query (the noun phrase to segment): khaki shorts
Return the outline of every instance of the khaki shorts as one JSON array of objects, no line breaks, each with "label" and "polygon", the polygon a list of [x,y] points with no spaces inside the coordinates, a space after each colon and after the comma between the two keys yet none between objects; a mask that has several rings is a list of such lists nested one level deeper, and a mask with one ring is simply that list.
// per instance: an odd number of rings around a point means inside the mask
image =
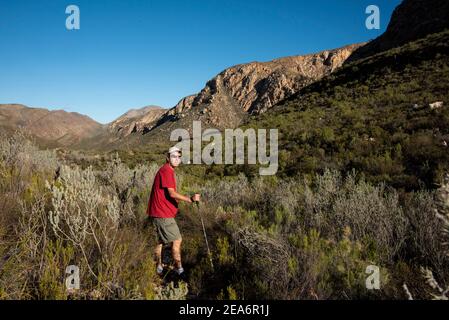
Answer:
[{"label": "khaki shorts", "polygon": [[156,232],[157,240],[160,243],[167,244],[173,242],[174,240],[178,240],[182,239],[180,231],[176,222],[174,218],[160,218],[148,217],[152,222]]}]

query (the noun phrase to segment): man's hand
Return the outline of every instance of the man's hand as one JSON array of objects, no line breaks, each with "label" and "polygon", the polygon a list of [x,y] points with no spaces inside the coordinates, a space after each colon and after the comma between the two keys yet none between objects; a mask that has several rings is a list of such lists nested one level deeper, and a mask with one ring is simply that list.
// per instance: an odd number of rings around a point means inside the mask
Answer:
[{"label": "man's hand", "polygon": [[200,200],[200,194],[194,194],[191,198],[192,201],[195,202],[199,202]]},{"label": "man's hand", "polygon": [[196,194],[190,198],[190,197],[182,195],[177,192],[172,188],[167,188],[168,190],[168,192],[171,198],[175,199],[177,202],[181,201],[190,202],[188,203],[199,202],[200,200],[200,194]]}]

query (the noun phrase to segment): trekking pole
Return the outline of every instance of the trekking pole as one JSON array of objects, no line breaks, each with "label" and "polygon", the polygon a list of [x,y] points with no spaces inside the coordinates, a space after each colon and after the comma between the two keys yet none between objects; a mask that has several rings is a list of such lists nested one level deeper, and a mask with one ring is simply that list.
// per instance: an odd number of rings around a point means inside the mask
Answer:
[{"label": "trekking pole", "polygon": [[204,236],[206,244],[207,250],[208,255],[212,270],[213,271],[214,271],[214,267],[212,259],[212,257],[209,246],[207,238],[207,236],[203,219],[199,209],[199,202],[197,201],[196,203],[197,211],[200,217],[202,225]]}]

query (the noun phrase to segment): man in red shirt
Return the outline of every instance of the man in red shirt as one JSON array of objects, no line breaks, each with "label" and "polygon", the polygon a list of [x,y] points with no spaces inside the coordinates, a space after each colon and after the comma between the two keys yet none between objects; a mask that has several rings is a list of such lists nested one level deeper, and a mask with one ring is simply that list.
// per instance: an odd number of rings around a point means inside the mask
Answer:
[{"label": "man in red shirt", "polygon": [[175,168],[179,166],[181,162],[181,150],[176,147],[171,147],[167,154],[166,162],[159,170],[155,176],[147,209],[147,214],[151,220],[157,232],[158,243],[155,249],[155,255],[157,263],[157,273],[161,275],[163,271],[162,258],[162,249],[164,244],[172,243],[172,254],[175,264],[176,272],[180,275],[184,272],[181,261],[181,246],[182,238],[178,227],[175,218],[178,212],[178,205],[179,201],[184,201],[190,203],[200,201],[200,195],[196,194],[190,197],[180,194],[176,190]]}]

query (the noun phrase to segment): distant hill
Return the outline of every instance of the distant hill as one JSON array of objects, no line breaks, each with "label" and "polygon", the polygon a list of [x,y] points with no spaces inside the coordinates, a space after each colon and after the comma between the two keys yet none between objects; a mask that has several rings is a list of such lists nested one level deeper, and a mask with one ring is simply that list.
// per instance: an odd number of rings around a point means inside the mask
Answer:
[{"label": "distant hill", "polygon": [[121,137],[124,137],[132,133],[137,132],[144,132],[147,130],[149,131],[152,127],[151,125],[157,121],[160,117],[166,110],[158,106],[148,106],[138,109],[132,109],[127,112],[118,118],[107,125],[108,131]]},{"label": "distant hill", "polygon": [[157,106],[147,106],[139,109],[131,109],[113,121],[105,125],[93,135],[89,136],[70,146],[71,149],[95,150],[102,151],[108,151],[119,148],[118,146],[129,149],[128,146],[133,147],[137,147],[137,144],[130,143],[131,137],[143,135],[141,134],[148,131],[167,110]]},{"label": "distant hill", "polygon": [[21,130],[35,137],[42,143],[51,146],[69,146],[78,142],[86,138],[97,134],[103,129],[103,125],[84,115],[74,112],[68,112],[61,110],[50,111],[42,108],[30,108],[26,106],[18,104],[0,104],[0,126],[4,132],[12,132],[16,130]]},{"label": "distant hill", "polygon": [[51,111],[44,108],[32,108],[19,104],[0,104],[0,132],[9,135],[19,130],[27,134],[36,139],[36,142],[45,147],[66,147],[75,149],[79,149],[85,146],[92,149],[99,149],[104,145],[111,144],[118,141],[134,132],[144,131],[153,123],[167,110],[157,106],[149,106],[138,109],[131,109],[124,114],[113,121],[105,125],[99,123],[85,115],[74,112],[67,112],[63,110],[59,110]]}]

